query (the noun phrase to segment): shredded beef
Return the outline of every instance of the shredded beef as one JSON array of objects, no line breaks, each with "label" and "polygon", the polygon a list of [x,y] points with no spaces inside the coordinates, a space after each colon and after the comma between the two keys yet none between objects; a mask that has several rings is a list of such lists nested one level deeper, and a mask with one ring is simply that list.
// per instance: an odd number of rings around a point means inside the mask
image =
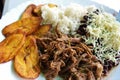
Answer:
[{"label": "shredded beef", "polygon": [[46,80],[52,80],[57,76],[59,75],[61,77],[65,80],[100,80],[102,74],[103,68],[103,67],[97,59],[92,53],[90,48],[85,45],[85,44],[81,42],[81,39],[77,38],[71,38],[65,35],[55,34],[49,33],[48,35],[37,39],[37,44],[39,49],[40,55],[40,63],[41,69],[44,74],[46,78]]}]

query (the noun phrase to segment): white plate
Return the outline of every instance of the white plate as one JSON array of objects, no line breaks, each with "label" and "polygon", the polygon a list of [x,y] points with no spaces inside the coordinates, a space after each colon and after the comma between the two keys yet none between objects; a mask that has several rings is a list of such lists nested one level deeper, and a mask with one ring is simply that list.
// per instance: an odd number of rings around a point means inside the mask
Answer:
[{"label": "white plate", "polygon": [[[116,12],[114,10],[107,7],[103,5],[101,5],[95,2],[88,0],[31,0],[33,1],[29,1],[24,3],[13,9],[4,16],[2,18],[0,21],[0,31],[7,25],[19,19],[19,18],[21,14],[27,6],[28,5],[32,3],[38,5],[38,4],[49,3],[54,3],[60,5],[65,5],[63,6],[68,5],[71,3],[76,3],[80,4],[84,6],[91,5],[96,5],[98,7],[102,7],[108,12],[112,13]],[[20,78],[17,74],[16,76],[16,73],[14,71],[12,63],[12,61],[9,61],[9,62],[1,64],[0,65],[0,80],[27,80],[25,79]],[[106,80],[120,80],[119,74],[120,72],[120,65],[118,66],[111,71],[109,75],[104,79]],[[36,80],[45,80],[45,79],[44,77],[40,75]],[[0,34],[0,40],[1,42],[4,38],[1,32]],[[57,80],[59,80],[58,78]]]}]

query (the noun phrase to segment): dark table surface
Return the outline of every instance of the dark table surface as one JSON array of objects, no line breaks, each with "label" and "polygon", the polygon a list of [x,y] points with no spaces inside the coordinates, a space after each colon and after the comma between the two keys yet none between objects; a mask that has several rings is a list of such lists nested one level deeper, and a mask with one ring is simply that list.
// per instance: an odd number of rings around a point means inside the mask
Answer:
[{"label": "dark table surface", "polygon": [[0,18],[1,18],[3,10],[4,2],[4,0],[0,0]]}]

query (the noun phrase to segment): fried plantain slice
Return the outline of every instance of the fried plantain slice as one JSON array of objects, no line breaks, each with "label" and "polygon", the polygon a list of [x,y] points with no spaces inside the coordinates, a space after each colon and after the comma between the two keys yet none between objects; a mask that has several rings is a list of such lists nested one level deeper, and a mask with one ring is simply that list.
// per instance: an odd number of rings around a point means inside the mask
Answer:
[{"label": "fried plantain slice", "polygon": [[33,11],[35,15],[36,13],[36,15],[41,17],[41,7],[45,4],[42,4],[38,5]]},{"label": "fried plantain slice", "polygon": [[35,16],[33,12],[36,7],[36,5],[32,4],[28,5],[28,6],[22,14],[20,18],[21,19],[30,17]]},{"label": "fried plantain slice", "polygon": [[14,62],[14,66],[15,70],[21,77],[29,79],[29,78],[32,79],[38,77],[40,73],[39,58],[38,50],[37,47],[35,38],[32,36],[28,36],[25,41],[25,43],[18,53],[15,57]]},{"label": "fried plantain slice", "polygon": [[39,26],[38,30],[35,30],[37,31],[32,34],[35,35],[37,37],[41,37],[45,35],[45,33],[46,35],[49,30],[50,30],[51,26],[50,24],[45,24],[47,25],[43,25]]},{"label": "fried plantain slice", "polygon": [[0,44],[0,63],[6,62],[14,58],[15,55],[17,55],[17,51],[20,50],[20,49],[24,43],[25,37],[23,34],[14,34],[10,36],[3,40]]},{"label": "fried plantain slice", "polygon": [[25,18],[17,21],[5,27],[2,31],[3,35],[7,37],[8,36],[14,33],[21,33],[27,35],[28,35],[34,32],[38,27],[39,25],[40,27],[41,19],[40,17],[28,17],[30,18]]}]

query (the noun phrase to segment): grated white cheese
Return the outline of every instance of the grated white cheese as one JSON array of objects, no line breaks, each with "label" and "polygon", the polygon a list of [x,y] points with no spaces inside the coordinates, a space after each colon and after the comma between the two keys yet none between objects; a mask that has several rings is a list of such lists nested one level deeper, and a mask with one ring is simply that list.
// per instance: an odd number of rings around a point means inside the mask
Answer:
[{"label": "grated white cheese", "polygon": [[[90,36],[89,38],[87,38],[86,42],[87,44],[90,43],[94,44],[94,47],[95,53],[100,60],[104,63],[105,58],[106,59],[114,61],[112,62],[117,62],[117,59],[115,58],[118,53],[118,52],[120,49],[120,23],[117,21],[116,21],[115,17],[114,17],[110,14],[104,12],[102,13],[98,14],[100,15],[93,14],[94,19],[91,25],[90,24],[87,28],[90,33],[91,37],[92,36],[92,40]],[[101,39],[102,37],[102,40],[100,44],[101,45],[96,45],[96,43],[98,43],[97,39]]]}]

